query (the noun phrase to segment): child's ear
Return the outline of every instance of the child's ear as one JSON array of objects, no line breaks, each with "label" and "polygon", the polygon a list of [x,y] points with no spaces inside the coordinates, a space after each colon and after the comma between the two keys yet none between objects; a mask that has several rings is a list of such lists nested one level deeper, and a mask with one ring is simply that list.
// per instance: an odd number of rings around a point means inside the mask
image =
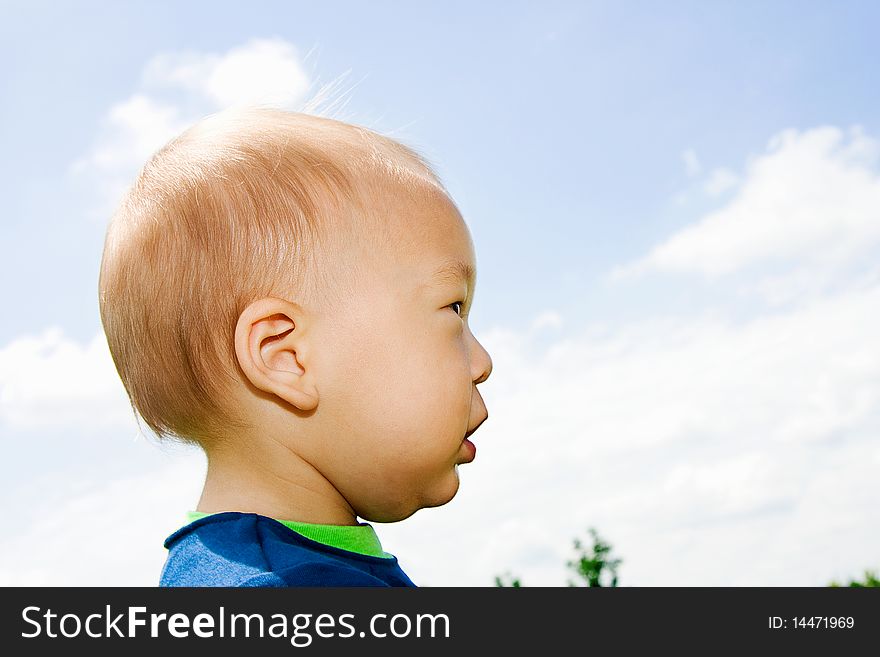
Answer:
[{"label": "child's ear", "polygon": [[305,317],[299,305],[283,300],[274,298],[263,298],[252,303],[240,314],[235,333],[235,350],[241,368],[252,384],[259,389],[274,394],[303,411],[313,410],[317,406],[318,397],[311,371],[307,367],[305,356],[308,350],[305,327]]}]

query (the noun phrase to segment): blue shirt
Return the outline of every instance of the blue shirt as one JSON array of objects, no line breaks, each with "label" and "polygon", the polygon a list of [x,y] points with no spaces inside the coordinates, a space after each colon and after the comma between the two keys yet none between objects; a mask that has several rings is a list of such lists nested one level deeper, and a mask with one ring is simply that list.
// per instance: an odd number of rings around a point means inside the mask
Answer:
[{"label": "blue shirt", "polygon": [[274,519],[253,513],[223,512],[203,517],[183,527],[168,537],[164,544],[169,553],[161,574],[160,586],[280,587],[303,586],[344,587],[349,586],[416,587],[400,567],[396,556],[380,557],[357,553],[315,541],[296,532]]}]

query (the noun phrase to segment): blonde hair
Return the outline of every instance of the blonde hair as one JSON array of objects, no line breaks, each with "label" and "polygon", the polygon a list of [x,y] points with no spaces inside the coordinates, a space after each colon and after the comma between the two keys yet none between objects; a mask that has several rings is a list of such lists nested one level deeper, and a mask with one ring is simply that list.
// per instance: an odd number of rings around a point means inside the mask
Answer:
[{"label": "blonde hair", "polygon": [[428,163],[413,149],[367,129],[328,118],[269,107],[257,106],[227,110],[204,118],[153,154],[125,195],[108,225],[99,277],[100,314],[111,355],[135,413],[159,437],[207,446],[250,426],[227,402],[232,385],[240,385],[243,376],[235,354],[234,335],[238,318],[249,302],[267,296],[292,299],[306,308],[311,303],[333,304],[356,289],[356,264],[346,268],[346,280],[331,278],[321,264],[346,239],[385,239],[381,217],[370,211],[371,203],[392,182],[417,195],[445,189]]}]

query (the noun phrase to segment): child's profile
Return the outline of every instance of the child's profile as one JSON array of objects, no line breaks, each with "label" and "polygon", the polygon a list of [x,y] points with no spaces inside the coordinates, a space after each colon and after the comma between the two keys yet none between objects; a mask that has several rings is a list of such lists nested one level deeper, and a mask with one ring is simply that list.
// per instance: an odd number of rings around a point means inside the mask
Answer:
[{"label": "child's profile", "polygon": [[489,415],[477,386],[491,375],[492,359],[468,327],[476,276],[476,256],[469,230],[446,190],[424,158],[401,143],[361,127],[318,116],[269,107],[231,109],[206,117],[157,151],[145,165],[114,214],[106,236],[99,281],[101,318],[113,359],[136,414],[157,436],[196,444],[206,452],[208,467],[201,497],[188,522],[166,540],[168,555],[159,583],[164,586],[415,586],[394,556],[385,552],[370,522],[397,522],[424,508],[447,504],[459,491],[458,465],[474,460],[476,448],[468,438]]}]

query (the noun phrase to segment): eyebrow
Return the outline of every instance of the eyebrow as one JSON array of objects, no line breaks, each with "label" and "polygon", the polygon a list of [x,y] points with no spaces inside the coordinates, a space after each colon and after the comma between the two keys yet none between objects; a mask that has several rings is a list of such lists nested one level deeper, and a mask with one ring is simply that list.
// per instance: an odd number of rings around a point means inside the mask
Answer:
[{"label": "eyebrow", "polygon": [[469,263],[461,261],[450,261],[439,266],[431,275],[431,280],[438,283],[447,282],[457,282],[463,280],[469,283],[469,287],[474,287],[476,278],[476,269]]}]

